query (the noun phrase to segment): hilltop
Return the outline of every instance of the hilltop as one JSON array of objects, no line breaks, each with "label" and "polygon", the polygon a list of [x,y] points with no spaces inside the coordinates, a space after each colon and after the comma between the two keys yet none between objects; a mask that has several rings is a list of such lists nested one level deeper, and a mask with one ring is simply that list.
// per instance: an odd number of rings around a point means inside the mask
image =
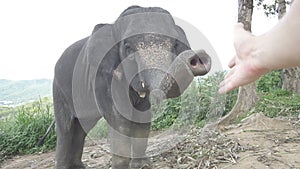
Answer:
[{"label": "hilltop", "polygon": [[53,95],[52,94],[52,80],[50,79],[43,79],[23,80],[10,80],[0,79],[0,106],[3,105],[9,105],[7,106],[15,105],[31,101],[37,100],[40,98]]}]

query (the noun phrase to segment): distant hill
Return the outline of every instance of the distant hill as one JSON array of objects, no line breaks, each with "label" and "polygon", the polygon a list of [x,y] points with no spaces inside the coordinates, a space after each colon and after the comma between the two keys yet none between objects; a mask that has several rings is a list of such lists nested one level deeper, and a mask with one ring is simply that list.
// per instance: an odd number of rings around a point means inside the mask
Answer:
[{"label": "distant hill", "polygon": [[14,105],[39,99],[40,97],[51,96],[52,94],[52,80],[48,79],[44,79],[24,80],[20,80],[16,81],[10,80],[0,79],[0,106],[3,105]]}]

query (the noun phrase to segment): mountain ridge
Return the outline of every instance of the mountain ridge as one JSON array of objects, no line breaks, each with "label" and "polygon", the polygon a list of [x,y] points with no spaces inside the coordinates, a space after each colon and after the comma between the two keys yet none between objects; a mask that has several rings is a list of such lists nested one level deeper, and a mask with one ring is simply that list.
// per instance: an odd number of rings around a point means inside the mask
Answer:
[{"label": "mountain ridge", "polygon": [[0,79],[0,106],[3,105],[15,105],[28,102],[30,101],[37,100],[43,97],[52,96],[52,79],[42,79],[22,80],[14,80]]}]

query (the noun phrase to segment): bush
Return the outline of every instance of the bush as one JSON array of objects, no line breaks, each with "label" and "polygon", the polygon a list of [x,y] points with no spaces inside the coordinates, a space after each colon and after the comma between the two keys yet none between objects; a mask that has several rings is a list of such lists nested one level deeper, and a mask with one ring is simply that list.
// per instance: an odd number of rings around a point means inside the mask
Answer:
[{"label": "bush", "polygon": [[199,78],[193,81],[189,87],[186,90],[180,97],[163,101],[159,106],[153,104],[154,119],[153,117],[152,127],[154,130],[158,130],[167,128],[174,124],[179,127],[183,125],[195,125],[202,126],[208,121],[215,121],[220,117],[226,114],[231,110],[235,103],[237,96],[237,90],[235,90],[226,95],[222,95],[218,94],[219,84],[224,78],[225,72],[219,72],[205,78]]},{"label": "bush", "polygon": [[52,103],[43,104],[42,99],[29,105],[16,108],[17,113],[13,115],[8,116],[4,121],[0,121],[0,161],[17,154],[22,154],[33,153],[42,151],[43,152],[54,148],[56,141],[56,136],[54,131],[52,130],[45,141],[44,145],[42,147],[38,147],[37,144],[41,136],[43,136],[53,119]]},{"label": "bush", "polygon": [[283,90],[281,86],[282,86],[282,78],[281,80],[282,71],[280,70],[276,70],[268,73],[259,79],[258,83],[257,84],[257,89],[260,95],[260,99],[255,108],[255,112],[263,112],[266,116],[270,117],[285,116],[296,116],[299,114],[300,110],[300,95],[298,94],[293,94],[289,91]]},{"label": "bush", "polygon": [[275,70],[268,73],[260,78],[257,83],[257,91],[260,92],[271,92],[272,90],[276,90],[281,89],[282,84],[281,73],[282,75],[281,70]]},{"label": "bush", "polygon": [[220,82],[223,81],[224,77],[226,73],[225,71],[221,71],[216,73],[212,75],[202,79],[201,84],[199,87],[200,93],[203,97],[202,100],[206,100],[206,104],[204,104],[201,106],[208,107],[206,111],[207,115],[206,116],[208,119],[208,121],[214,121],[218,118],[225,115],[226,114],[231,110],[234,105],[236,101],[238,90],[235,90],[226,94],[220,94],[218,93],[219,87]]},{"label": "bush", "polygon": [[154,116],[152,120],[152,129],[157,130],[164,129],[169,127],[174,123],[178,116],[179,115],[179,111],[181,107],[181,103],[180,100],[182,100],[178,97],[179,98],[169,99],[164,101],[158,105],[152,105],[152,109]]}]

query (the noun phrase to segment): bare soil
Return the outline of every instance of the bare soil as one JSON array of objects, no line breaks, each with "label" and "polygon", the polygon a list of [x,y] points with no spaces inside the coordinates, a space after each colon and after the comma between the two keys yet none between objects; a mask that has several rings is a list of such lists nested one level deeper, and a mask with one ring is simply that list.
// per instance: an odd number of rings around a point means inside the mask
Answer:
[{"label": "bare soil", "polygon": [[[300,120],[288,118],[269,118],[260,113],[251,116],[243,120],[240,124],[236,125],[230,126],[226,132],[221,132],[208,128],[201,129],[195,127],[184,134],[174,134],[166,133],[151,137],[149,144],[150,149],[149,153],[154,155],[151,159],[153,163],[153,168],[158,169],[169,169],[173,168],[182,169],[226,168],[231,169],[262,169],[266,168],[271,169],[293,169],[300,168]],[[111,161],[111,157],[108,151],[108,145],[106,139],[95,142],[88,140],[84,149],[83,162],[86,164],[88,169],[106,169],[110,168]],[[44,153],[31,155],[17,156],[2,163],[0,167],[4,169],[49,169],[54,167],[54,152]],[[163,152],[155,156],[157,150]],[[162,149],[165,145],[169,145],[169,148]],[[180,138],[175,143],[173,138]],[[174,145],[170,144],[173,140]]]}]

